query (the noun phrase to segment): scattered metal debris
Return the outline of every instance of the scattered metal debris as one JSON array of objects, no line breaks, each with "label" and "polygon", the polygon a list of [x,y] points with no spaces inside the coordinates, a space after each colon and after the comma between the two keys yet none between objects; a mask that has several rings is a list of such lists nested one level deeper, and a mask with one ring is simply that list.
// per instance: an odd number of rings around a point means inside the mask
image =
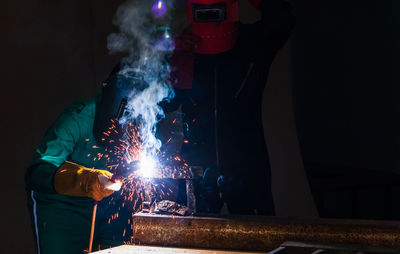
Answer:
[{"label": "scattered metal debris", "polygon": [[167,200],[163,200],[161,201],[156,203],[155,206],[154,212],[156,213],[172,215],[179,215],[183,216],[191,214],[190,213],[190,209],[187,207],[179,204],[173,201]]}]

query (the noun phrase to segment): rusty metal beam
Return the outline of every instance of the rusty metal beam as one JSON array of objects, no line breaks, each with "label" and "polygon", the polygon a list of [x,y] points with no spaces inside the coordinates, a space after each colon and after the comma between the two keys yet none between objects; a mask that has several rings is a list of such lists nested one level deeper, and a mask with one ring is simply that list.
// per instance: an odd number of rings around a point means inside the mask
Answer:
[{"label": "rusty metal beam", "polygon": [[133,243],[136,244],[214,249],[258,251],[269,251],[279,247],[285,241],[296,241],[338,244],[357,244],[371,246],[379,246],[399,248],[400,244],[400,222],[369,221],[339,220],[324,219],[318,220],[283,219],[271,217],[252,216],[223,218],[185,217],[176,217],[147,214],[135,214],[133,222],[133,228],[134,232]]},{"label": "rusty metal beam", "polygon": [[177,248],[164,247],[150,246],[132,246],[124,245],[104,250],[97,252],[92,253],[95,254],[152,254],[156,253],[161,254],[266,254],[263,252],[239,252],[212,250],[197,249]]}]

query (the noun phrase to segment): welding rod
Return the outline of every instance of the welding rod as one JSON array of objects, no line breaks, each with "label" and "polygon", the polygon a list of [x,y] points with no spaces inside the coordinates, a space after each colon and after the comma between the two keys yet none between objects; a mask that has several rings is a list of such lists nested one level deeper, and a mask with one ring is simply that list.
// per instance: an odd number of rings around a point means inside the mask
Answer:
[{"label": "welding rod", "polygon": [[92,251],[93,240],[94,236],[95,222],[97,210],[97,206],[98,204],[96,200],[93,206],[92,218],[90,234],[90,238],[89,242],[88,253],[91,253]]},{"label": "welding rod", "polygon": [[[101,185],[105,188],[110,190],[117,191],[121,188],[121,182],[114,182],[110,181],[108,177],[102,174],[101,174],[97,177],[99,177],[99,181]],[[90,235],[88,251],[86,252],[91,253],[92,251],[93,242],[96,216],[98,203],[99,202],[95,201],[93,206],[92,217]]]}]

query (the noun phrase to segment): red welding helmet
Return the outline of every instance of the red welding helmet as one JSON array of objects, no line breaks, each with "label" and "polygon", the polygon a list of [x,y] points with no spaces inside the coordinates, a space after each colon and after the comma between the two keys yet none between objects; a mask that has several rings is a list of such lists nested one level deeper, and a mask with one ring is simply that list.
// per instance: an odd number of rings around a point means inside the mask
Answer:
[{"label": "red welding helmet", "polygon": [[238,0],[188,0],[188,14],[189,22],[191,25],[193,34],[200,37],[201,39],[194,51],[200,54],[218,54],[232,49],[236,41],[237,36],[238,18],[239,15],[238,10]]}]

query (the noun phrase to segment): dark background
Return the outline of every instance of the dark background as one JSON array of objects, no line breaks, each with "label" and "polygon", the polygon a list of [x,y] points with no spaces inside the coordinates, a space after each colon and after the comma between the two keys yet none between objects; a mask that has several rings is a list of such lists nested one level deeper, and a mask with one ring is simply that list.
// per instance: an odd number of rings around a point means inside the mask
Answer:
[{"label": "dark background", "polygon": [[[378,219],[399,218],[400,197],[386,177],[388,173],[399,172],[400,132],[399,70],[400,38],[399,3],[395,0],[374,1],[318,0],[297,0],[298,23],[291,42],[281,50],[272,67],[263,105],[266,139],[270,153],[273,179],[273,192],[278,216],[317,217],[307,178],[308,174],[320,213],[325,216]],[[1,101],[1,181],[0,252],[5,253],[35,253],[29,217],[27,212],[23,176],[34,150],[49,126],[67,105],[78,99],[94,95],[112,67],[118,60],[118,56],[109,55],[106,48],[106,36],[115,29],[110,22],[121,0],[95,1],[69,1],[23,0],[19,1],[3,1],[1,11]],[[378,177],[364,177],[371,170],[382,178],[383,190],[381,185],[356,191],[352,189],[329,191],[321,197],[323,186],[339,184],[346,182],[370,182]],[[250,22],[258,17],[246,1],[241,4],[241,19],[245,22]],[[385,211],[381,207],[391,208],[389,214]],[[396,179],[391,173],[387,178]],[[388,187],[391,194],[388,202]]]},{"label": "dark background", "polygon": [[374,219],[400,219],[400,187],[399,183],[400,125],[400,88],[399,84],[400,50],[400,25],[399,20],[400,1],[298,1],[299,22],[291,44],[291,77],[293,90],[294,108],[299,139],[305,167],[309,176],[310,183],[317,195],[315,196],[320,215],[326,217],[336,217]]}]

